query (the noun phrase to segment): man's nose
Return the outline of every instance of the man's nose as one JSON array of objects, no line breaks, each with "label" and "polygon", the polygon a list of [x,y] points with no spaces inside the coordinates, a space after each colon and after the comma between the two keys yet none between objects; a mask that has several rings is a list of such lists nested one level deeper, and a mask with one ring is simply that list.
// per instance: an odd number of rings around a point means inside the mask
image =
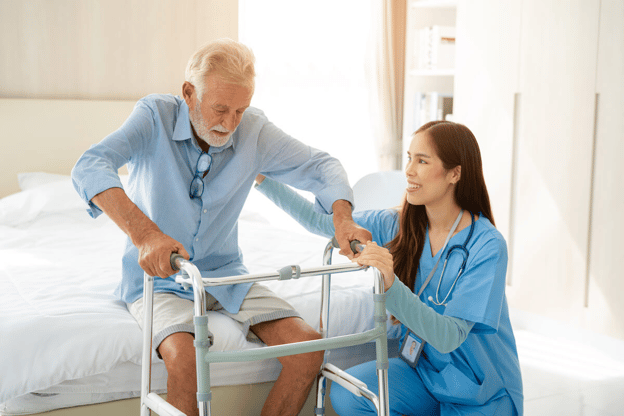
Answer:
[{"label": "man's nose", "polygon": [[227,129],[231,132],[232,131],[236,129],[237,125],[237,119],[236,114],[235,112],[231,114],[229,113],[225,115],[223,120],[221,124]]}]

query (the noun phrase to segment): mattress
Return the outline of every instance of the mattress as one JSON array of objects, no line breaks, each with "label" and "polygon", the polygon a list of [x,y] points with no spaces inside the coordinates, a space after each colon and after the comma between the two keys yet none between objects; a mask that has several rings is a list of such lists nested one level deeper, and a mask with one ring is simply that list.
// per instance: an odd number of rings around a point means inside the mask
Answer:
[{"label": "mattress", "polygon": [[[75,193],[68,176],[32,173],[20,175],[21,192],[0,200],[0,350],[2,354],[0,375],[0,414],[28,414],[64,407],[139,396],[142,334],[139,326],[122,303],[112,295],[121,274],[121,257],[125,236],[105,215],[92,220],[85,211],[85,206]],[[245,263],[251,273],[274,271],[286,265],[297,264],[303,268],[322,264],[322,255],[327,239],[310,234],[280,211],[253,189],[239,220],[240,243]],[[361,332],[373,328],[372,271],[360,271],[332,276],[329,331],[331,336]],[[321,278],[309,277],[288,281],[273,281],[264,283],[294,306],[311,326],[319,328]],[[211,384],[215,386],[248,384],[275,380],[281,370],[277,359],[241,363],[216,363],[211,366]],[[239,324],[221,314],[209,312],[209,326],[215,337],[214,350],[242,350],[258,347],[241,336]],[[329,361],[343,368],[375,358],[371,345],[339,349],[328,352]],[[153,355],[152,390],[161,393],[166,390],[166,372],[163,362]],[[335,253],[334,263],[349,261]]]}]

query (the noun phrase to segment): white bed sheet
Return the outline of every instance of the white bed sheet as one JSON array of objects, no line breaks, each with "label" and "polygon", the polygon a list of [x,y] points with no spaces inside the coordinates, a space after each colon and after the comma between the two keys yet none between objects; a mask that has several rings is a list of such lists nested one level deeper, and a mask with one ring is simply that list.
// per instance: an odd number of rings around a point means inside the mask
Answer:
[{"label": "white bed sheet", "polygon": [[[120,275],[120,259],[125,235],[104,215],[93,221],[86,213],[84,204],[74,192],[68,177],[32,174],[19,177],[23,191],[0,200],[0,349],[2,353],[0,375],[0,412],[19,414],[78,404],[73,396],[89,397],[89,403],[106,399],[136,396],[140,389],[141,331],[123,303],[116,300],[112,294]],[[240,242],[246,264],[251,272],[273,271],[288,264],[298,264],[304,267],[320,265],[327,239],[310,234],[284,215],[261,195],[252,190],[239,222]],[[356,272],[332,276],[330,336],[359,332],[372,328],[372,272]],[[248,363],[220,363],[211,365],[212,386],[244,384],[276,380],[280,368],[279,361],[273,359]],[[314,328],[319,328],[320,278],[311,277],[287,282],[266,282],[268,286],[290,302]],[[214,350],[257,348],[242,337],[237,323],[219,313],[209,313],[210,327],[215,336]],[[356,348],[351,350],[334,351],[329,355],[343,368],[372,358],[370,349]],[[162,361],[154,357],[152,386],[155,391],[165,391],[166,373]],[[65,394],[55,404],[48,400],[41,404],[36,397]],[[336,252],[335,262],[344,261]],[[57,404],[73,400],[73,404]]]}]

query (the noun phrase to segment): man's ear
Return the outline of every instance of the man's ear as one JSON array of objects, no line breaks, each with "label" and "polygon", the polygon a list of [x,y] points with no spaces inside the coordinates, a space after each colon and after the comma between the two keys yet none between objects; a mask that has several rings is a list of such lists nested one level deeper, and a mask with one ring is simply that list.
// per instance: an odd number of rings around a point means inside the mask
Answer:
[{"label": "man's ear", "polygon": [[187,81],[186,80],[183,84],[182,89],[182,94],[185,101],[189,108],[193,108],[194,104],[194,99],[196,98],[194,85]]}]

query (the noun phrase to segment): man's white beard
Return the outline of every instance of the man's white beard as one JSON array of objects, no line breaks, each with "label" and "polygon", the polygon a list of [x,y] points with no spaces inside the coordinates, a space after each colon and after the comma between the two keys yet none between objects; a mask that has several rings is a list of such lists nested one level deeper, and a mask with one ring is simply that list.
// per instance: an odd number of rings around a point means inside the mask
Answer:
[{"label": "man's white beard", "polygon": [[[233,133],[221,125],[214,126],[208,129],[201,113],[200,102],[197,101],[195,108],[189,110],[189,117],[192,125],[197,135],[203,140],[211,146],[218,147],[225,145]],[[224,132],[228,132],[229,134],[225,136],[219,136],[212,131]]]}]

